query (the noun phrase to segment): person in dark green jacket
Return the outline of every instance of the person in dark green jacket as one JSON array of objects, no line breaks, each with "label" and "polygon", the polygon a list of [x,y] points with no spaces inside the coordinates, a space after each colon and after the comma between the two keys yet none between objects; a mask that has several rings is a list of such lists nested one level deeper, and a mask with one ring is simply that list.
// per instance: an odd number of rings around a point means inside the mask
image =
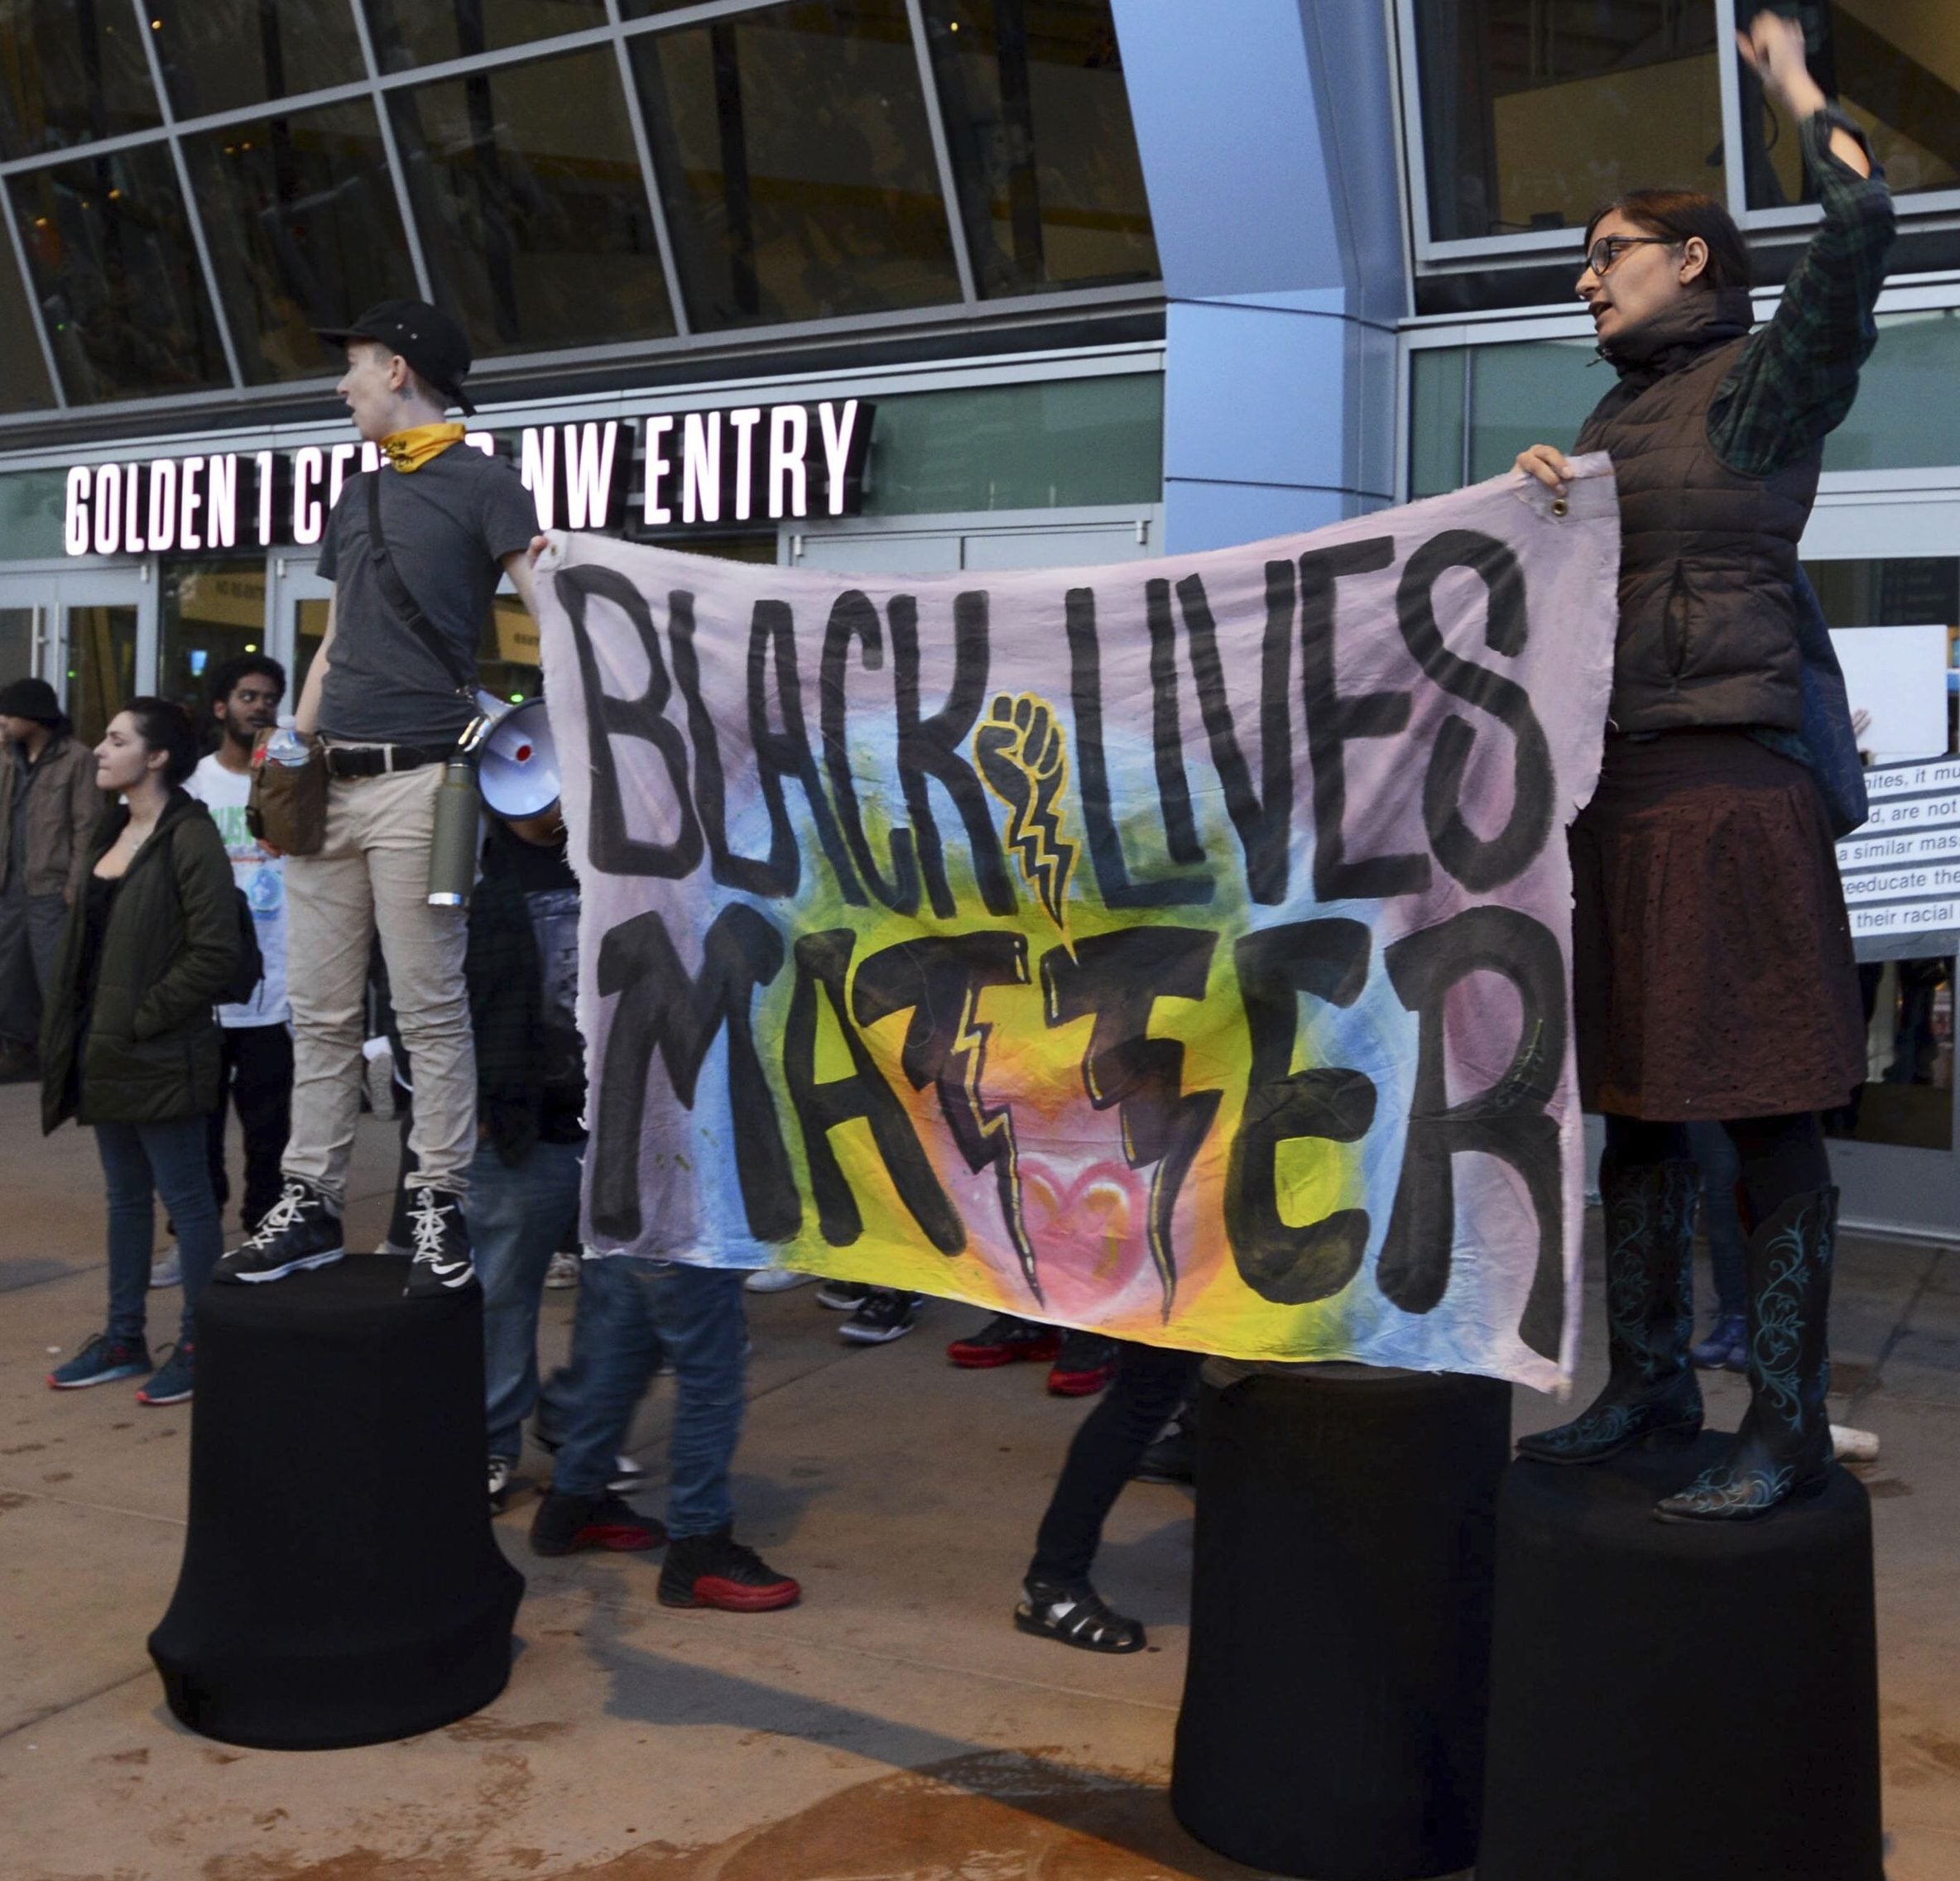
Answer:
[{"label": "person in dark green jacket", "polygon": [[232,871],[222,839],[207,809],[181,788],[197,761],[196,733],[181,707],[156,698],[136,698],[113,717],[95,752],[97,785],[122,801],[102,820],[69,919],[41,1029],[44,1132],[72,1117],[94,1128],[108,1188],[108,1326],[49,1376],[54,1389],[75,1389],[152,1371],[144,1332],[156,1196],[175,1222],[182,1261],[183,1314],[179,1344],[137,1396],[149,1405],[180,1402],[192,1395],[192,1312],[222,1249],[220,1222],[207,1168],[206,1130],[219,1093],[221,1045],[214,1007],[237,972],[241,941]]}]

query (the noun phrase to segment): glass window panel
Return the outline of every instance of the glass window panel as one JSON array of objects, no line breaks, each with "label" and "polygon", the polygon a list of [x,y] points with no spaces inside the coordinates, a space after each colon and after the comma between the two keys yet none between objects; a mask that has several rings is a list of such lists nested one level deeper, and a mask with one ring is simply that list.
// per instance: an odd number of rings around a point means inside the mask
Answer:
[{"label": "glass window panel", "polygon": [[978,286],[987,295],[1025,293],[1048,287],[1154,279],[1158,262],[1109,0],[925,0],[928,35]]},{"label": "glass window panel", "polygon": [[38,295],[65,390],[78,403],[228,386],[231,381],[199,272],[171,156],[161,144],[151,144],[17,175],[10,185]]},{"label": "glass window panel", "polygon": [[294,606],[293,659],[289,676],[289,698],[296,700],[302,693],[310,666],[325,634],[332,602],[324,598],[298,600]]},{"label": "glass window panel", "polygon": [[136,691],[137,609],[132,606],[79,606],[66,610],[65,707],[78,740],[90,747],[101,741],[111,717]]},{"label": "glass window panel", "polygon": [[1934,467],[1953,463],[1960,435],[1960,311],[1948,310],[1880,315],[1878,343],[1862,373],[1858,397],[1847,419],[1825,440],[1824,468],[1828,470]]},{"label": "glass window panel", "polygon": [[134,10],[124,0],[0,0],[0,155],[15,157],[156,127],[161,122]]},{"label": "glass window panel", "polygon": [[345,324],[379,300],[416,295],[417,286],[372,103],[362,101],[231,126],[185,141],[186,158],[245,377],[252,382],[318,376],[339,369],[310,329]]},{"label": "glass window panel", "polygon": [[66,472],[62,468],[0,474],[0,554],[9,559],[60,559],[65,551]]},{"label": "glass window panel", "polygon": [[537,622],[515,594],[499,594],[495,599],[479,645],[478,660],[478,686],[494,697],[519,704],[538,696],[543,689],[540,632]]},{"label": "glass window panel", "polygon": [[1695,189],[1721,197],[1725,190],[1713,0],[1415,0],[1417,46],[1431,236],[1437,240],[1482,238],[1535,229],[1583,226],[1592,209],[1627,189],[1661,184]]},{"label": "glass window panel", "polygon": [[651,218],[613,52],[602,49],[420,87],[396,98],[397,131],[426,256],[442,302],[464,321],[478,357],[669,335],[674,331]]},{"label": "glass window panel", "polygon": [[1161,498],[1163,381],[1160,374],[1126,375],[906,395],[881,399],[877,404],[864,514],[891,516],[1157,501]]},{"label": "glass window panel", "polygon": [[377,61],[383,71],[397,70],[498,50],[607,24],[604,0],[364,0]]},{"label": "glass window panel", "polygon": [[[1866,131],[1895,194],[1960,187],[1960,10],[1947,0],[1806,0],[1794,9],[1805,22],[1812,71],[1843,109]],[[1813,199],[1794,129],[1781,112],[1768,105],[1753,74],[1742,68],[1741,88],[1747,199],[1751,207],[1769,208]]]},{"label": "glass window panel", "polygon": [[181,704],[201,733],[208,733],[213,722],[209,689],[211,674],[230,659],[264,650],[267,589],[267,562],[262,557],[164,562],[160,593],[157,693]]},{"label": "glass window panel", "polygon": [[152,15],[156,40],[172,107],[179,120],[238,109],[272,99],[359,80],[365,70],[353,17],[345,0],[193,0],[193,3],[160,7]]},{"label": "glass window panel", "polygon": [[1824,1128],[1832,1135],[1902,1147],[1948,1152],[1953,1144],[1953,1017],[1956,960],[1951,956],[1860,963],[1858,973],[1867,1019],[1866,1082],[1854,1092],[1849,1106],[1823,1114]]},{"label": "glass window panel", "polygon": [[1472,379],[1469,480],[1475,482],[1511,469],[1517,453],[1534,443],[1570,446],[1591,410],[1617,382],[1609,368],[1598,364],[1596,342],[1588,338],[1517,342],[1474,349],[1471,362]]},{"label": "glass window panel", "polygon": [[639,39],[632,49],[691,316],[701,328],[809,319],[940,303],[958,298],[958,281],[903,0],[814,0]]},{"label": "glass window panel", "polygon": [[1417,499],[1453,492],[1464,484],[1468,348],[1458,348],[1413,349],[1410,355],[1410,497]]},{"label": "glass window panel", "polygon": [[0,607],[0,685],[33,673],[37,638],[38,610],[31,607]]},{"label": "glass window panel", "polygon": [[9,244],[0,244],[0,410],[14,411],[47,409],[55,403],[40,342],[34,331],[31,305],[22,286]]}]

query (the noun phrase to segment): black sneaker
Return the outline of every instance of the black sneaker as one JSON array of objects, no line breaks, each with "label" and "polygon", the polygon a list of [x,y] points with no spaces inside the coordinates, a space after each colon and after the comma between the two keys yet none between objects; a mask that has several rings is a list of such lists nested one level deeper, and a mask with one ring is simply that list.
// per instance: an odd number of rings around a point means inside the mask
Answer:
[{"label": "black sneaker", "polygon": [[426,1186],[414,1189],[407,1216],[415,1252],[403,1297],[424,1299],[454,1293],[475,1284],[477,1278],[472,1260],[472,1250],[459,1198],[449,1192]]},{"label": "black sneaker", "polygon": [[709,1534],[675,1538],[671,1543],[660,1576],[656,1596],[663,1605],[685,1608],[709,1607],[734,1611],[771,1610],[794,1605],[800,1597],[800,1584],[769,1567],[754,1551],[733,1541],[730,1529],[723,1528]]},{"label": "black sneaker", "polygon": [[870,1290],[853,1315],[839,1327],[840,1336],[848,1341],[873,1345],[890,1342],[912,1331],[918,1316],[920,1296],[916,1293],[880,1288]]},{"label": "black sneaker", "polygon": [[872,1290],[868,1285],[831,1279],[822,1284],[818,1289],[815,1298],[819,1305],[830,1310],[853,1313]]},{"label": "black sneaker", "polygon": [[531,1548],[538,1555],[555,1557],[593,1548],[621,1552],[640,1552],[660,1548],[667,1539],[664,1525],[654,1519],[641,1516],[617,1496],[606,1492],[593,1495],[578,1495],[547,1491],[535,1514],[530,1533]]},{"label": "black sneaker", "polygon": [[236,1284],[275,1282],[296,1271],[323,1267],[342,1260],[345,1250],[341,1216],[323,1192],[300,1178],[287,1177],[281,1197],[260,1220],[248,1239],[221,1258],[213,1272],[215,1280]]}]

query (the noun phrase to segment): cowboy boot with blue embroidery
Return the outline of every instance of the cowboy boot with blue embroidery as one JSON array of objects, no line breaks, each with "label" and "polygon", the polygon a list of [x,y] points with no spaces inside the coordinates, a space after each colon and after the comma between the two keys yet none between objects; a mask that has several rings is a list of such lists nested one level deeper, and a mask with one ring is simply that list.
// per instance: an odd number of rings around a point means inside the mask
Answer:
[{"label": "cowboy boot with blue embroidery", "polygon": [[1760,1518],[1788,1500],[1817,1495],[1826,1485],[1833,1454],[1826,1405],[1829,1375],[1827,1322],[1838,1192],[1829,1188],[1787,1199],[1752,1236],[1747,1255],[1751,1291],[1747,1365],[1752,1399],[1728,1457],[1704,1472],[1687,1489],[1658,1503],[1655,1513],[1665,1520],[1732,1520]]},{"label": "cowboy boot with blue embroidery", "polygon": [[1519,1452],[1536,1461],[1563,1464],[1596,1463],[1642,1442],[1687,1442],[1699,1432],[1703,1420],[1703,1395],[1688,1356],[1692,1332],[1691,1255],[1698,1183],[1696,1164],[1685,1159],[1621,1168],[1603,1160],[1600,1177],[1605,1213],[1610,1374],[1607,1385],[1589,1408],[1568,1423],[1518,1440]]}]

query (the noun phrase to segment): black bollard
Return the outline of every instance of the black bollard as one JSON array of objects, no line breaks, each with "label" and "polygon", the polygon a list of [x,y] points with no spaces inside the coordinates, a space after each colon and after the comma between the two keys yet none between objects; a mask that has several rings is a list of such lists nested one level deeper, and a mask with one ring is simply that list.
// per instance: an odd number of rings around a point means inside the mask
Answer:
[{"label": "black bollard", "polygon": [[1404,1881],[1459,1872],[1477,1859],[1496,1498],[1510,1450],[1510,1389],[1494,1380],[1314,1365],[1253,1375],[1219,1388],[1213,1361],[1200,1389],[1199,1480],[1189,1669],[1177,1732],[1170,1800],[1178,1819],[1199,1840],[1250,1867],[1317,1881]]},{"label": "black bollard", "polygon": [[1633,1453],[1588,1468],[1519,1461],[1501,1495],[1487,1801],[1479,1881],[1882,1881],[1876,1667],[1869,1498],[1861,1483],[1836,1468],[1823,1495],[1749,1524],[1662,1524],[1650,1506],[1726,1453],[1728,1436],[1708,1432],[1688,1451]]},{"label": "black bollard", "polygon": [[509,1677],[512,1625],[525,1585],[491,1533],[486,1488],[483,1337],[479,1290],[411,1301],[401,1298],[405,1261],[353,1255],[330,1268],[265,1285],[211,1285],[198,1304],[188,1533],[177,1591],[148,1643],[171,1711],[191,1730],[223,1741],[272,1749],[325,1749],[396,1739],[451,1723],[492,1701]]}]

